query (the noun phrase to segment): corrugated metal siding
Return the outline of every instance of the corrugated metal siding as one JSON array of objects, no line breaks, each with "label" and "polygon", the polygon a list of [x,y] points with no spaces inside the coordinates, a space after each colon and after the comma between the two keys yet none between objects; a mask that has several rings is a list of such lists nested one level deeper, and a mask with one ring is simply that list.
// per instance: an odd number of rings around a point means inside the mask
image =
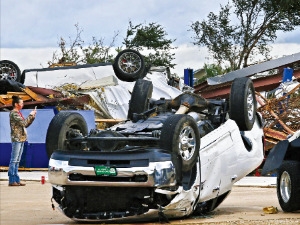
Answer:
[{"label": "corrugated metal siding", "polygon": [[212,77],[207,79],[207,83],[210,85],[216,85],[222,83],[231,81],[235,79],[235,78],[244,77],[250,76],[255,74],[258,73],[266,71],[283,66],[299,61],[300,61],[300,53],[296,53],[298,54],[295,54],[276,59],[272,60],[262,63],[251,66],[238,70],[230,72],[221,76]]}]

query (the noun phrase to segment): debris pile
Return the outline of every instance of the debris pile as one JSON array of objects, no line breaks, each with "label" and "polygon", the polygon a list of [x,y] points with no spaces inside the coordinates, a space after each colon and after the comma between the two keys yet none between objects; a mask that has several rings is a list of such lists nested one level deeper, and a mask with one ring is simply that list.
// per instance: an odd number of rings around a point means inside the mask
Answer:
[{"label": "debris pile", "polygon": [[[34,108],[36,105],[39,110],[50,107],[57,111],[66,110],[92,110],[95,116],[97,128],[102,129],[106,128],[114,124],[127,119],[128,105],[133,87],[135,82],[128,82],[120,80],[115,76],[112,66],[91,66],[82,68],[78,66],[76,67],[63,67],[56,70],[52,69],[41,69],[31,70],[26,72],[26,78],[23,84],[10,79],[2,80],[0,87],[6,87],[2,90],[0,89],[0,111],[7,111],[12,109],[12,95],[18,95],[24,100],[24,109]],[[165,73],[153,67],[143,79],[151,80],[154,85],[154,89],[152,95],[154,99],[162,97],[170,99],[179,95],[182,91],[168,84],[168,80]]]},{"label": "debris pile", "polygon": [[291,82],[293,83],[286,84],[282,83],[280,87],[273,92],[266,98],[260,93],[255,93],[259,96],[258,101],[261,106],[257,110],[261,113],[265,121],[265,125],[264,130],[266,141],[266,149],[264,150],[269,150],[281,140],[286,140],[289,136],[294,134],[298,130],[300,130],[300,121],[299,117],[300,113],[300,84],[297,82]]},{"label": "debris pile", "polygon": [[[24,103],[24,108],[31,108],[36,105],[38,108],[42,108],[46,106],[55,106],[61,108],[67,107],[69,109],[79,108],[83,108],[84,104],[89,101],[89,97],[82,95],[70,95],[72,94],[67,95],[65,93],[51,89],[42,88],[29,86],[20,85],[18,90],[10,87],[11,89],[5,93],[0,93],[0,110],[5,111],[12,108],[12,96],[17,95],[23,99]],[[10,83],[19,84],[16,82],[12,82]]]}]

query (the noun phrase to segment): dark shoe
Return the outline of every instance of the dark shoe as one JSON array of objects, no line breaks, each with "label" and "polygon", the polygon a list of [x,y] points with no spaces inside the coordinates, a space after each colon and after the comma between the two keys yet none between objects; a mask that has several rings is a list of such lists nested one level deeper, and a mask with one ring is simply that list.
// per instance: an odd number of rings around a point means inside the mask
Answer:
[{"label": "dark shoe", "polygon": [[20,184],[19,184],[15,182],[13,183],[8,184],[8,186],[20,186]]},{"label": "dark shoe", "polygon": [[20,185],[18,186],[25,186],[27,184],[23,183],[20,182],[16,184]]}]

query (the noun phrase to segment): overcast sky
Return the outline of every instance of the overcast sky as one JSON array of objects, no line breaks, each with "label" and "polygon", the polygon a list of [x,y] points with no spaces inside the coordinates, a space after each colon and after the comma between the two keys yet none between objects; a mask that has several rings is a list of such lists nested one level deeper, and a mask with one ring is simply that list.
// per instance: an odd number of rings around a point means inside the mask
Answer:
[{"label": "overcast sky", "polygon": [[[57,49],[59,37],[63,37],[67,40],[70,37],[74,38],[76,33],[75,24],[79,24],[79,27],[83,29],[82,38],[85,42],[91,43],[92,37],[96,37],[97,39],[104,38],[104,44],[109,44],[116,31],[120,33],[116,42],[116,46],[120,46],[126,32],[130,19],[134,24],[155,22],[161,25],[168,34],[167,39],[176,39],[174,45],[178,47],[176,54],[174,63],[178,64],[174,71],[177,73],[183,73],[184,68],[200,69],[207,60],[207,50],[192,45],[193,37],[193,32],[189,30],[192,23],[196,21],[201,21],[207,18],[208,13],[212,11],[216,13],[220,10],[220,3],[224,4],[228,1],[216,0],[188,0],[184,1],[180,0],[106,0],[15,0],[1,0],[1,21],[1,32],[1,60],[5,59],[14,61],[18,64],[21,70],[25,69],[47,67],[47,62],[52,59],[52,54]],[[287,55],[300,52],[300,29],[292,32],[279,34],[273,54],[277,56]]]}]

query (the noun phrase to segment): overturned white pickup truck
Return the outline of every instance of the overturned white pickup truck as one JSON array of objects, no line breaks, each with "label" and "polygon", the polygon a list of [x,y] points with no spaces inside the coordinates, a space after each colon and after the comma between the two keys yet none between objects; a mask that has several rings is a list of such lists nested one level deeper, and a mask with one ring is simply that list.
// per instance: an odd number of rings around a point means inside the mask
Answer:
[{"label": "overturned white pickup truck", "polygon": [[[54,199],[63,213],[68,217],[77,221],[106,222],[117,222],[166,220],[173,218],[186,217],[192,214],[212,211],[225,199],[230,192],[234,183],[247,175],[260,165],[263,159],[263,140],[262,119],[256,111],[256,103],[253,85],[251,80],[247,78],[238,78],[232,83],[230,99],[205,99],[190,92],[185,92],[172,99],[151,99],[153,83],[142,78],[145,72],[142,55],[132,50],[128,50],[118,55],[114,64],[114,69],[118,77],[127,81],[136,81],[132,93],[128,113],[127,120],[104,130],[88,130],[84,118],[76,112],[60,112],[52,119],[47,132],[46,144],[48,153],[51,157],[49,163],[49,180],[52,184]],[[126,76],[119,77],[120,73]]]}]

